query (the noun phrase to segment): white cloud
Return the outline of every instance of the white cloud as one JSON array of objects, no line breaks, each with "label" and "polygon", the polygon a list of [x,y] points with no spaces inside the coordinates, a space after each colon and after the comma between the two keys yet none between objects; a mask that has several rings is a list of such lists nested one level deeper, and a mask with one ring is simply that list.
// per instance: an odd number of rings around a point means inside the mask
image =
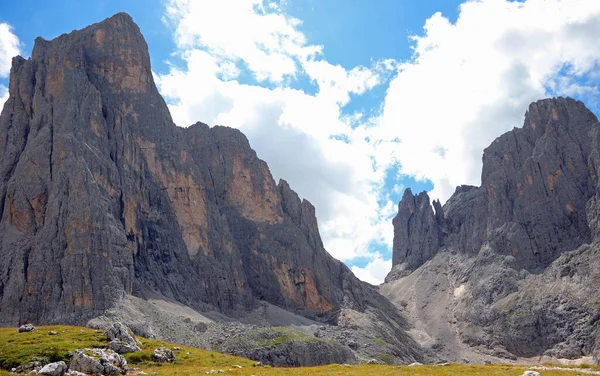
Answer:
[{"label": "white cloud", "polygon": [[371,261],[363,268],[356,266],[351,267],[352,272],[360,279],[375,285],[382,283],[385,277],[389,272],[391,270],[392,264],[391,260],[386,260],[381,257],[381,255],[376,255],[376,257]]},{"label": "white cloud", "polygon": [[0,112],[1,112],[4,105],[9,96],[8,88],[7,88],[3,85],[0,84]]},{"label": "white cloud", "polygon": [[[8,78],[12,62],[12,58],[20,54],[20,48],[21,44],[17,36],[12,31],[12,27],[6,23],[0,23],[0,79]],[[0,112],[4,104],[8,98],[8,88],[0,83]]]},{"label": "white cloud", "polygon": [[268,80],[278,83],[288,76],[294,76],[298,68],[296,58],[305,59],[321,50],[321,46],[306,46],[305,35],[296,29],[300,21],[281,13],[277,2],[257,0],[225,0],[215,1],[171,0],[167,6],[167,19],[176,25],[176,42],[180,48],[190,48],[203,47],[221,62],[234,62],[243,61],[259,81]]},{"label": "white cloud", "polygon": [[[182,127],[200,121],[237,127],[245,133],[260,157],[267,161],[275,178],[285,178],[296,191],[315,205],[325,246],[333,256],[346,261],[365,256],[370,261],[364,268],[352,267],[359,278],[375,283],[380,283],[392,264],[368,247],[375,242],[391,247],[393,233],[390,218],[395,213],[397,203],[389,201],[389,195],[402,187],[402,181],[387,193],[382,185],[386,170],[400,162],[402,173],[418,179],[430,179],[435,186],[431,196],[446,200],[458,184],[479,184],[482,150],[499,134],[521,124],[528,104],[547,95],[548,90],[558,94],[594,97],[597,92],[597,68],[600,58],[600,3],[596,0],[472,0],[465,2],[455,24],[438,13],[426,20],[422,35],[413,36],[414,53],[410,61],[400,64],[392,59],[373,63],[372,67],[345,67],[329,63],[324,56],[324,47],[311,44],[301,30],[301,21],[287,15],[279,2],[258,0],[214,1],[169,0],[165,20],[174,27],[177,52],[187,65],[183,68],[173,67],[169,73],[156,77],[160,90],[168,99],[174,120]],[[371,117],[359,113],[349,116],[342,115],[342,109],[355,96],[364,94],[376,86],[390,84],[380,112]],[[293,88],[298,77],[308,77],[318,90],[313,94]],[[259,84],[240,83],[249,73]]]},{"label": "white cloud", "polygon": [[9,24],[5,23],[0,23],[0,78],[7,78],[10,73],[12,58],[20,54],[20,42],[17,36],[12,33],[12,28]]},{"label": "white cloud", "polygon": [[435,184],[432,196],[446,200],[458,184],[480,185],[481,159],[482,151],[494,138],[516,126],[522,126],[523,115],[529,103],[548,95],[546,87],[562,95],[583,95],[596,93],[596,87],[579,83],[580,78],[596,69],[600,56],[600,2],[593,0],[530,0],[522,2],[499,0],[466,1],[460,8],[460,15],[454,24],[438,13],[426,21],[423,35],[414,36],[415,48],[412,60],[401,67],[397,76],[391,83],[385,101],[384,110],[376,136],[383,139],[400,138],[401,144],[397,154],[403,173],[420,179],[427,178]]}]

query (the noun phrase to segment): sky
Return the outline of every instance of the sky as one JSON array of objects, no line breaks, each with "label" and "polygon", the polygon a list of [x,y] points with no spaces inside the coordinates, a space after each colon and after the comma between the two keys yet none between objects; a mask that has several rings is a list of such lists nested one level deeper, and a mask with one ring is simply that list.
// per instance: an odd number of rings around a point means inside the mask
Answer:
[{"label": "sky", "polygon": [[0,104],[5,101],[12,55],[29,56],[36,36],[49,39],[124,11],[132,15],[148,42],[155,79],[177,125],[185,127],[199,121],[212,125],[226,125],[243,130],[259,157],[267,162],[275,179],[285,178],[294,190],[314,204],[325,249],[347,264],[359,278],[374,284],[381,283],[391,268],[393,229],[391,221],[404,190],[428,191],[431,198],[445,202],[460,184],[480,185],[482,150],[502,133],[521,125],[529,103],[550,96],[569,96],[584,101],[593,112],[599,113],[600,0],[235,0],[101,0],[87,3],[77,0],[25,0],[0,3]]}]

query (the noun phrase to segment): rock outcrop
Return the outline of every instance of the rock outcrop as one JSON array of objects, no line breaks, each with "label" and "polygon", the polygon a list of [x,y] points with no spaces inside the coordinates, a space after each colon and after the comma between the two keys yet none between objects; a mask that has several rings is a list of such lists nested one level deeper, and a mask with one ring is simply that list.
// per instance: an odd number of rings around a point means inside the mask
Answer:
[{"label": "rock outcrop", "polygon": [[57,362],[49,363],[41,368],[38,373],[39,374],[47,376],[61,376],[65,374],[68,368],[67,364],[63,361],[59,361]]},{"label": "rock outcrop", "polygon": [[[596,117],[582,103],[569,98],[553,98],[531,104],[525,118],[524,126],[500,136],[484,151],[481,187],[460,186],[442,208],[437,202],[431,207],[426,192],[415,196],[408,190],[399,205],[399,212],[394,221],[394,267],[381,291],[399,304],[402,300],[414,318],[425,326],[442,308],[451,313],[447,332],[439,331],[426,340],[441,346],[453,342],[449,339],[457,332],[461,343],[477,348],[479,352],[502,357],[519,357],[547,356],[557,358],[581,358],[598,354],[595,324],[600,314],[600,309],[593,302],[599,295],[591,286],[596,284],[598,263],[592,255],[598,252],[599,206],[600,126]],[[439,275],[443,276],[436,284],[438,293],[426,286]],[[593,300],[585,304],[582,293]]]},{"label": "rock outcrop", "polygon": [[[264,301],[318,321],[336,324],[341,310],[350,309],[359,312],[373,311],[395,325],[401,332],[406,325],[393,306],[371,286],[358,280],[345,265],[331,257],[325,250],[319,234],[313,205],[299,198],[284,180],[276,184],[265,162],[259,159],[242,133],[232,128],[197,123],[187,128],[176,127],[153,81],[147,46],[137,26],[128,15],[122,13],[96,24],[49,41],[37,39],[30,59],[13,58],[9,94],[0,119],[0,326],[24,323],[82,323],[107,311],[128,296],[160,298],[181,303],[198,310],[215,311],[237,318]],[[407,337],[402,338],[412,358],[420,358],[418,347]]]},{"label": "rock outcrop", "polygon": [[107,329],[105,333],[108,341],[106,348],[114,351],[119,354],[122,354],[141,351],[141,345],[140,341],[136,339],[132,332],[128,327],[121,323],[117,322]]},{"label": "rock outcrop", "polygon": [[99,375],[113,375],[126,374],[128,371],[127,361],[123,357],[111,350],[93,349],[82,349],[75,351],[69,365],[69,370],[80,372],[84,374]]}]

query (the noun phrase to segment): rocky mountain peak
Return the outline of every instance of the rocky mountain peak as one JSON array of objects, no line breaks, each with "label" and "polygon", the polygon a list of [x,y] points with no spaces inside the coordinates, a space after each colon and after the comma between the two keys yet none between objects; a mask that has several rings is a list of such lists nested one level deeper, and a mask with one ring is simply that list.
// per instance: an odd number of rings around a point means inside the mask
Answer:
[{"label": "rocky mountain peak", "polygon": [[57,89],[62,87],[61,80],[68,69],[82,68],[86,73],[90,81],[96,85],[101,92],[108,89],[115,93],[145,93],[151,90],[153,82],[147,45],[139,29],[130,16],[125,13],[120,13],[101,22],[71,33],[62,35],[51,41],[47,41],[41,38],[36,39],[31,60],[43,63],[51,72],[55,72]]},{"label": "rocky mountain peak", "polygon": [[409,187],[405,191],[399,204],[398,213],[393,219],[394,231],[394,242],[393,265],[404,264],[405,268],[409,270],[413,270],[429,259],[438,249],[441,243],[443,220],[443,214],[439,201],[434,201],[435,213],[431,205],[430,199],[425,190],[417,195],[414,195]]},{"label": "rocky mountain peak", "polygon": [[598,278],[596,258],[599,251],[600,187],[598,180],[600,160],[600,125],[595,115],[580,102],[569,98],[551,98],[532,103],[526,113],[523,127],[514,129],[498,137],[483,151],[482,186],[460,186],[439,211],[438,203],[435,216],[427,195],[414,197],[410,192],[405,193],[394,221],[393,268],[381,289],[390,299],[404,303],[432,337],[427,340],[441,344],[447,356],[459,359],[466,354],[476,357],[486,355],[513,358],[539,356],[575,359],[593,355],[598,362],[597,308],[584,302],[598,300],[595,282]]},{"label": "rocky mountain peak", "polygon": [[597,177],[595,160],[599,127],[596,116],[581,103],[570,98],[551,98],[532,103],[527,111],[523,127],[514,129],[499,137],[483,152],[482,187],[460,186],[443,207],[434,203],[436,210],[435,215],[425,192],[416,197],[408,190],[400,201],[398,214],[394,220],[395,235],[393,265],[403,264],[412,271],[444,247],[453,248],[471,254],[476,253],[486,241],[500,252],[512,255],[518,259],[522,267],[532,271],[546,266],[562,253],[590,241],[590,229],[587,222],[586,205],[595,192]]},{"label": "rocky mountain peak", "polygon": [[80,324],[109,311],[129,297],[163,299],[195,309],[239,318],[263,304],[269,304],[308,318],[337,325],[344,310],[368,322],[374,317],[386,317],[384,334],[402,350],[400,356],[412,360],[422,359],[419,348],[404,331],[405,323],[394,307],[371,286],[358,280],[345,265],[331,257],[323,247],[313,205],[299,197],[283,179],[277,186],[266,163],[258,158],[245,136],[237,129],[197,123],[187,128],[176,127],[153,81],[147,47],[138,27],[127,14],[117,14],[109,19],[48,41],[38,39],[31,59],[14,58],[11,74],[10,94],[0,118],[0,325],[59,322]]}]

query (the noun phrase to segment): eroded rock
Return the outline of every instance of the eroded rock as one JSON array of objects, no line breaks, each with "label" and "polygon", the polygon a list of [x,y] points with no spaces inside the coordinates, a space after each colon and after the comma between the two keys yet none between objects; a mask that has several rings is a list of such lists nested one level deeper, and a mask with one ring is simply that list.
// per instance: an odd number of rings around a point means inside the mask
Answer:
[{"label": "eroded rock", "polygon": [[164,347],[160,347],[160,348],[155,349],[152,358],[154,361],[162,363],[169,363],[174,361],[175,360],[175,356],[174,352],[170,349]]},{"label": "eroded rock", "polygon": [[60,362],[56,362],[47,364],[41,368],[38,372],[38,374],[40,374],[50,376],[63,376],[67,370],[68,368],[67,364],[63,361],[58,361]]},{"label": "eroded rock", "polygon": [[23,324],[25,325],[21,325],[18,329],[19,334],[20,333],[25,332],[29,332],[36,331],[36,327],[31,324]]},{"label": "eroded rock", "polygon": [[120,354],[122,354],[134,352],[141,351],[141,342],[135,338],[132,332],[128,327],[121,323],[115,323],[106,330],[106,337],[110,341],[106,346],[107,349],[110,349]]},{"label": "eroded rock", "polygon": [[122,356],[111,350],[107,349],[84,349],[80,350],[76,350],[70,363],[69,369],[87,374],[113,375],[126,374],[128,370],[127,361]]}]

